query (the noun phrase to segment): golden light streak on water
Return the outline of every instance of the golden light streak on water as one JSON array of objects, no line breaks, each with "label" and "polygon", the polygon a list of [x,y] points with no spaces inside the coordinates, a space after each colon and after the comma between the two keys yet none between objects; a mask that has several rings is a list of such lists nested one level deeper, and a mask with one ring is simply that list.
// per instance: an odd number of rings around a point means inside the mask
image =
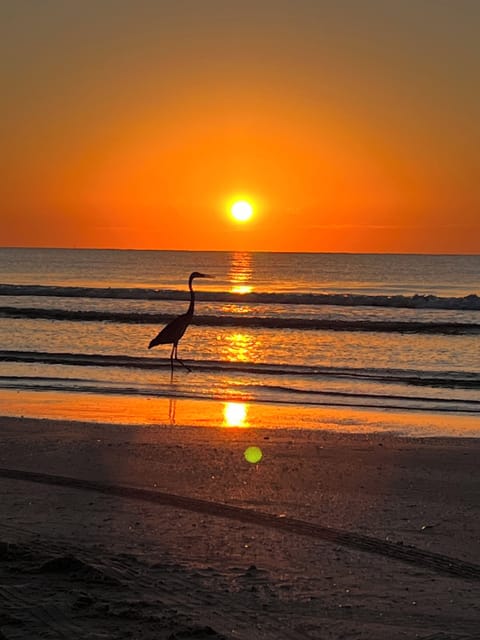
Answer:
[{"label": "golden light streak on water", "polygon": [[232,254],[232,259],[228,276],[231,283],[230,292],[242,295],[253,292],[253,287],[251,283],[252,275],[252,254],[248,252],[236,252]]},{"label": "golden light streak on water", "polygon": [[255,354],[257,350],[258,342],[252,335],[238,332],[225,336],[225,343],[222,355],[230,362],[254,362],[256,359]]}]

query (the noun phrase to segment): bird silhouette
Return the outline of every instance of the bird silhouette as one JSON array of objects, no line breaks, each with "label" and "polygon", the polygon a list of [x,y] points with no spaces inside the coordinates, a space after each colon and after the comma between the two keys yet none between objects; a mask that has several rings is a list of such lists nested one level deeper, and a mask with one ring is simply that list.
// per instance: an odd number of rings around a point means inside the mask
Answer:
[{"label": "bird silhouette", "polygon": [[190,274],[188,282],[190,293],[190,304],[186,313],[179,315],[169,322],[149,344],[148,348],[150,349],[160,344],[172,344],[172,348],[170,356],[171,370],[173,376],[174,359],[189,371],[192,370],[180,360],[177,354],[178,344],[192,320],[194,313],[195,295],[193,290],[192,283],[195,278],[212,278],[213,276],[194,271]]}]

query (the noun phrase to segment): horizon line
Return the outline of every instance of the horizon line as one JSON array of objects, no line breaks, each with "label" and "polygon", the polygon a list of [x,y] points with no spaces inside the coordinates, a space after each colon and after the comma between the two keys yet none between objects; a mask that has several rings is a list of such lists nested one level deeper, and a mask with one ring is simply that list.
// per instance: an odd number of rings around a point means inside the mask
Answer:
[{"label": "horizon line", "polygon": [[385,251],[311,251],[289,250],[272,250],[262,249],[258,250],[240,249],[168,249],[109,247],[101,247],[49,246],[32,246],[0,245],[0,249],[23,250],[50,250],[73,251],[127,251],[191,253],[261,253],[284,254],[336,255],[393,255],[420,256],[464,256],[479,257],[480,253],[436,252]]}]

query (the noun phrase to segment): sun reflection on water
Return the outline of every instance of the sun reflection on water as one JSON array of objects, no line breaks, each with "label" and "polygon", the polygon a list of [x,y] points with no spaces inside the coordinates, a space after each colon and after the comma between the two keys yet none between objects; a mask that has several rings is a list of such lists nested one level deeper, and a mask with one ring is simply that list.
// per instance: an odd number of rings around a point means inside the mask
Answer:
[{"label": "sun reflection on water", "polygon": [[242,295],[244,295],[252,292],[253,288],[251,285],[233,285],[231,289],[231,293],[236,293]]},{"label": "sun reflection on water", "polygon": [[253,334],[236,332],[221,337],[224,342],[221,349],[223,357],[230,362],[254,362],[258,360],[258,355],[260,344],[260,342]]},{"label": "sun reflection on water", "polygon": [[253,292],[253,287],[250,282],[252,277],[252,254],[247,252],[234,252],[232,256],[229,274],[228,273],[231,284],[230,292],[243,295]]},{"label": "sun reflection on water", "polygon": [[224,402],[223,416],[224,416],[223,426],[228,427],[249,427],[248,418],[248,409],[247,404],[234,402]]},{"label": "sun reflection on water", "polygon": [[233,333],[226,337],[227,347],[227,359],[231,362],[248,362],[252,360],[253,352],[253,348],[255,344],[255,340],[252,336],[245,333]]}]

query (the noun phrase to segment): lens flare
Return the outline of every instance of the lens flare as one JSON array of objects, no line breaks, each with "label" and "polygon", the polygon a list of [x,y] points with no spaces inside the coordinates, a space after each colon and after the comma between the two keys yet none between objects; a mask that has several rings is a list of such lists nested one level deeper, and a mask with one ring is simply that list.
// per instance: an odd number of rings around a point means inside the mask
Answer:
[{"label": "lens flare", "polygon": [[263,456],[263,454],[260,448],[256,446],[250,446],[245,450],[244,454],[245,460],[253,464],[259,463]]}]

